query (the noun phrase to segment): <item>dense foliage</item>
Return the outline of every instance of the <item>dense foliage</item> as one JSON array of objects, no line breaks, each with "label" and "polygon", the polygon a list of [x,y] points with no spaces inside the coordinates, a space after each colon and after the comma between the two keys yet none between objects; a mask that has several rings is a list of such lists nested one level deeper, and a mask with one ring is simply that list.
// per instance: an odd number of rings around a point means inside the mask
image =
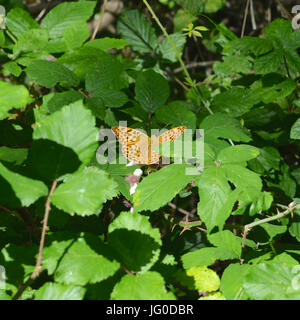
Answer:
[{"label": "dense foliage", "polygon": [[[6,284],[0,288],[0,299],[300,299],[299,269],[300,253],[300,172],[299,163],[300,137],[299,58],[300,30],[293,30],[290,20],[278,17],[250,36],[240,36],[219,20],[218,12],[226,5],[224,0],[204,1],[191,0],[124,2],[124,7],[109,27],[92,36],[93,31],[105,23],[103,16],[107,9],[95,1],[63,2],[44,11],[39,18],[19,1],[0,1],[6,8],[6,29],[0,31],[0,265],[5,268]],[[144,129],[149,133],[152,128],[171,128],[183,125],[190,129],[204,129],[204,168],[194,175],[186,175],[186,169],[199,168],[200,158],[180,164],[141,166],[127,166],[123,164],[102,164],[98,162],[99,129],[118,126],[119,121],[127,121],[128,127]],[[205,64],[200,61],[206,58],[213,60]],[[195,139],[192,147],[198,147]],[[168,155],[177,158],[172,151]]]}]

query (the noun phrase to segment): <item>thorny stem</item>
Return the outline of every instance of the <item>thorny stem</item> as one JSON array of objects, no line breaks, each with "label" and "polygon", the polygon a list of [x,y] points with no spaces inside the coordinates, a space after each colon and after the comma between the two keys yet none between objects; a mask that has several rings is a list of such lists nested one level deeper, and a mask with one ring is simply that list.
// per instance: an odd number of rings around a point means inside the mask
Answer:
[{"label": "thorny stem", "polygon": [[48,196],[47,197],[45,205],[45,212],[43,221],[43,225],[41,237],[40,242],[38,257],[37,259],[35,268],[29,279],[21,286],[15,295],[14,294],[13,300],[17,300],[22,294],[28,285],[39,276],[42,270],[41,263],[42,265],[42,254],[45,241],[45,239],[47,228],[49,215],[51,207],[51,204],[50,197],[53,193],[57,185],[57,180],[53,180],[55,181],[52,184],[51,189]]},{"label": "thorny stem", "polygon": [[244,227],[243,239],[242,243],[242,247],[244,248],[247,235],[248,232],[253,228],[259,225],[270,222],[276,220],[280,219],[290,214],[292,214],[295,210],[300,209],[300,204],[296,205],[295,202],[291,202],[286,210],[283,212],[268,218],[262,219],[246,225]]}]

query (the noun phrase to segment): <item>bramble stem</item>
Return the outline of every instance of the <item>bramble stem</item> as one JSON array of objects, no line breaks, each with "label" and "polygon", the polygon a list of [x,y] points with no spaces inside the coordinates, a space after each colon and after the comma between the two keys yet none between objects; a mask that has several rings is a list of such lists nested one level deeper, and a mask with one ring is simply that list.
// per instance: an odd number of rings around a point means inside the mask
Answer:
[{"label": "bramble stem", "polygon": [[244,232],[243,236],[242,247],[244,247],[247,234],[250,230],[256,226],[266,223],[276,220],[280,219],[288,215],[293,213],[296,209],[300,209],[300,204],[297,205],[293,202],[291,202],[286,210],[283,212],[268,218],[263,219],[246,225],[244,227]]}]

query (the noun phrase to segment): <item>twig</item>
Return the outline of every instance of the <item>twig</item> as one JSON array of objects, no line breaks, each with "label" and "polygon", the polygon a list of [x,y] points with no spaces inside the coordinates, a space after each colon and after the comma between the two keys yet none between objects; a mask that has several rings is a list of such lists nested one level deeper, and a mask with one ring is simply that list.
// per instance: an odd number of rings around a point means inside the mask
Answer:
[{"label": "twig", "polygon": [[100,15],[98,19],[97,24],[92,35],[91,40],[94,40],[98,31],[100,28],[102,24],[105,11],[105,9],[107,4],[107,0],[104,0],[104,1],[101,7]]},{"label": "twig", "polygon": [[170,207],[173,209],[175,209],[180,212],[187,216],[193,216],[193,214],[186,210],[176,206],[176,205],[171,202],[169,202],[168,205]]},{"label": "twig", "polygon": [[250,13],[252,25],[252,29],[255,30],[257,29],[255,18],[254,10],[253,5],[253,0],[250,0]]},{"label": "twig", "polygon": [[247,234],[253,227],[266,223],[285,217],[285,216],[293,213],[295,209],[300,209],[300,204],[297,205],[293,202],[291,202],[286,210],[283,212],[268,218],[263,219],[246,225],[244,226],[244,230],[242,243],[242,247],[244,248],[247,235]]},{"label": "twig", "polygon": [[248,14],[249,4],[250,4],[250,0],[247,0],[244,14],[242,29],[241,34],[241,38],[243,38],[244,37],[246,22]]},{"label": "twig", "polygon": [[43,8],[39,14],[35,19],[38,23],[39,22],[41,18],[42,18],[45,13],[47,9],[48,8]]},{"label": "twig", "polygon": [[[193,62],[189,64],[186,65],[186,68],[189,69],[199,67],[205,67],[210,66],[214,64],[214,61],[202,61],[200,62]],[[178,73],[183,71],[182,67],[180,67],[175,69],[174,68],[173,73]]]},{"label": "twig", "polygon": [[37,260],[35,269],[32,274],[31,277],[33,279],[37,278],[41,272],[42,270],[41,265],[42,257],[42,253],[44,245],[46,232],[47,228],[49,215],[51,207],[50,205],[51,201],[50,202],[50,197],[53,193],[57,185],[57,180],[54,180],[53,185],[52,183],[51,189],[46,201],[45,208],[45,213],[43,221],[43,225],[41,238],[40,243],[39,252]]},{"label": "twig", "polygon": [[17,300],[22,294],[28,285],[29,285],[38,277],[42,270],[41,264],[42,262],[42,253],[45,241],[45,237],[47,228],[48,220],[51,207],[51,204],[50,197],[53,193],[57,185],[57,180],[54,180],[53,185],[52,183],[51,189],[47,197],[45,205],[45,212],[43,221],[43,225],[41,237],[40,242],[38,257],[37,259],[35,268],[30,277],[25,283],[21,285],[21,286],[17,292],[13,297],[12,300]]}]

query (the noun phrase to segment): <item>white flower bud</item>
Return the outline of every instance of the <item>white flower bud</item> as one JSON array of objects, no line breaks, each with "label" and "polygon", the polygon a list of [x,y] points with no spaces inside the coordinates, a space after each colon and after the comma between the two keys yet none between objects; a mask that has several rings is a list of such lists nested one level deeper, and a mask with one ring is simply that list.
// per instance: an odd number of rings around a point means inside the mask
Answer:
[{"label": "white flower bud", "polygon": [[143,172],[142,170],[138,168],[138,169],[135,170],[133,174],[133,175],[138,177],[142,176]]}]

